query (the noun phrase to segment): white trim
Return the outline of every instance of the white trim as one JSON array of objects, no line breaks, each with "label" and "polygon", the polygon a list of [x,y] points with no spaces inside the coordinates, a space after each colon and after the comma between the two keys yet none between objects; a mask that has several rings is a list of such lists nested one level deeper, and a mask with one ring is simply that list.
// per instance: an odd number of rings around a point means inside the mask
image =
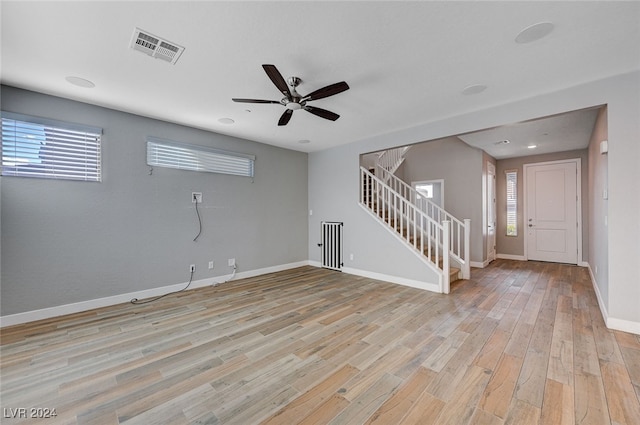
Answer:
[{"label": "white trim", "polygon": [[581,185],[582,181],[581,168],[581,158],[574,158],[570,159],[523,164],[523,214],[524,247],[524,256],[528,261],[528,255],[527,251],[528,247],[528,233],[524,227],[526,223],[524,221],[527,216],[528,199],[527,188],[527,170],[529,167],[567,163],[575,163],[576,167],[576,194],[577,198],[576,203],[577,239],[577,252],[576,265],[580,265],[583,259],[582,248],[582,206]]},{"label": "white trim", "polygon": [[[127,303],[134,298],[143,299],[161,295],[171,292],[180,290],[186,286],[187,282],[123,294],[69,304],[15,314],[0,317],[0,328],[19,324],[71,314],[122,303]],[[299,267],[309,265],[309,260],[258,269],[237,273],[234,278],[239,279],[252,277],[276,272]],[[189,289],[194,289],[219,284],[228,280],[233,276],[233,273],[227,275],[208,278],[197,280],[192,282]]]},{"label": "white trim", "polygon": [[[442,293],[439,284],[419,281],[370,271],[347,267],[343,267],[342,272],[349,274],[365,277],[373,279],[415,288],[431,291],[431,292]],[[320,268],[322,268],[321,262],[317,261],[309,261],[309,265]]]},{"label": "white trim", "polygon": [[586,266],[588,269],[592,284],[603,319],[607,328],[640,335],[640,323],[621,319],[614,318],[609,316],[606,306],[604,303],[592,269],[589,263],[587,261]]},{"label": "white trim", "polygon": [[345,273],[364,277],[387,282],[429,291],[438,293],[442,293],[439,284],[414,280],[380,273],[347,267],[343,267],[342,271]]},{"label": "white trim", "polygon": [[630,333],[640,335],[640,322],[636,322],[620,319],[608,317],[606,321],[607,328],[611,329]]},{"label": "white trim", "polygon": [[483,268],[487,267],[490,263],[491,261],[488,259],[481,262],[471,261],[470,262],[470,266],[476,268]]},{"label": "white trim", "polygon": [[497,259],[503,259],[521,261],[527,261],[526,257],[522,255],[517,255],[505,254],[497,253],[496,256]]},{"label": "white trim", "polygon": [[608,313],[606,309],[606,307],[602,299],[601,293],[600,293],[598,285],[596,283],[595,275],[594,275],[590,265],[587,262],[587,266],[591,280],[594,291],[596,295],[597,301],[602,315],[606,323],[606,318],[608,317]]},{"label": "white trim", "polygon": [[[497,196],[496,167],[492,162],[487,160],[486,163],[487,167],[487,171],[483,188],[485,192],[483,199],[484,203],[483,226],[486,230],[486,234],[487,264],[491,261],[497,258],[497,217]],[[489,229],[490,220],[493,220],[493,247],[490,246]],[[489,218],[489,211],[493,211],[493,216]],[[488,199],[489,195],[493,195],[493,199]],[[492,175],[494,179],[490,179]],[[491,203],[494,206],[491,208]],[[491,192],[489,189],[491,186]]]}]

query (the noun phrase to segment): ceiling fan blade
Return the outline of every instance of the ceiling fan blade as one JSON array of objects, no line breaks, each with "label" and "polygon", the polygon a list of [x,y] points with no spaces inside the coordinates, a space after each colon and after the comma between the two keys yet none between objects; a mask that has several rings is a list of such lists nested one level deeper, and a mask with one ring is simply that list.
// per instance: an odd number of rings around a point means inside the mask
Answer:
[{"label": "ceiling fan blade", "polygon": [[276,65],[264,64],[262,66],[265,71],[270,79],[273,83],[287,99],[291,100],[292,96],[288,86],[285,80],[275,66]]},{"label": "ceiling fan blade", "polygon": [[287,124],[291,118],[293,111],[294,110],[288,109],[287,108],[280,118],[278,124],[278,126],[283,126]]},{"label": "ceiling fan blade", "polygon": [[267,103],[272,104],[270,103],[280,104],[280,102],[279,101],[271,100],[248,99],[238,98],[233,98],[231,99],[235,102],[248,103]]},{"label": "ceiling fan blade", "polygon": [[311,106],[305,106],[304,109],[309,112],[317,116],[333,121],[337,120],[337,119],[341,116],[333,112],[323,109]]},{"label": "ceiling fan blade", "polygon": [[343,81],[336,83],[330,85],[314,91],[303,98],[303,99],[308,101],[320,99],[324,98],[340,93],[349,89],[349,85]]}]

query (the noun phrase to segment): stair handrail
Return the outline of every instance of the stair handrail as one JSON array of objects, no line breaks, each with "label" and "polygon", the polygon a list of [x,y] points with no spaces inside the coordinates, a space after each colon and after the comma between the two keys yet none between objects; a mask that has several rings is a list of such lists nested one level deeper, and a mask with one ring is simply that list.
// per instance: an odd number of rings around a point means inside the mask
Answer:
[{"label": "stair handrail", "polygon": [[[390,228],[395,229],[400,237],[420,254],[422,258],[440,271],[442,291],[448,294],[450,284],[448,255],[443,255],[449,243],[449,222],[440,223],[422,211],[412,202],[365,168],[360,166],[360,203],[368,209]],[[429,241],[433,239],[445,242],[433,244]],[[442,259],[442,268],[440,265]]]},{"label": "stair handrail", "polygon": [[401,147],[389,149],[381,152],[376,160],[375,167],[381,167],[385,170],[393,174],[398,168],[403,161],[405,153],[411,146],[404,146],[406,147]]},{"label": "stair handrail", "polygon": [[460,220],[432,201],[423,197],[420,197],[418,193],[413,187],[382,167],[375,167],[376,175],[380,175],[382,180],[396,192],[412,202],[422,211],[430,217],[440,223],[448,220],[451,224],[449,247],[450,254],[461,266],[462,276],[464,280],[470,278],[470,219]]}]

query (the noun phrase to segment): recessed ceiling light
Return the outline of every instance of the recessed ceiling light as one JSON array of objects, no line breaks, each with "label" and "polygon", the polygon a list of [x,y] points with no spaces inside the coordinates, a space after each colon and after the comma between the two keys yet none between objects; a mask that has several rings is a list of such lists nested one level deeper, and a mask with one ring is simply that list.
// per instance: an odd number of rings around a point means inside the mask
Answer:
[{"label": "recessed ceiling light", "polygon": [[550,22],[540,22],[529,26],[525,28],[517,35],[515,39],[516,43],[523,44],[532,42],[540,39],[546,36],[552,32],[554,28],[554,24]]},{"label": "recessed ceiling light", "polygon": [[299,140],[298,143],[302,144],[306,144],[310,143],[310,140],[306,139],[302,139],[304,140]]},{"label": "recessed ceiling light", "polygon": [[486,85],[478,84],[473,84],[475,85],[470,85],[466,87],[462,90],[462,94],[465,95],[471,95],[478,94],[486,90],[487,86]]},{"label": "recessed ceiling light", "polygon": [[530,149],[534,149],[538,146],[534,144],[530,144],[532,145],[528,145],[527,148]]},{"label": "recessed ceiling light", "polygon": [[73,76],[68,76],[65,78],[67,82],[74,85],[85,88],[91,88],[96,87],[94,83],[88,80],[79,77]]},{"label": "recessed ceiling light", "polygon": [[502,140],[494,143],[494,145],[505,145],[510,143],[510,141],[506,139],[504,140]]},{"label": "recessed ceiling light", "polygon": [[229,118],[221,118],[217,120],[219,123],[229,125],[235,123],[235,121],[233,119]]}]

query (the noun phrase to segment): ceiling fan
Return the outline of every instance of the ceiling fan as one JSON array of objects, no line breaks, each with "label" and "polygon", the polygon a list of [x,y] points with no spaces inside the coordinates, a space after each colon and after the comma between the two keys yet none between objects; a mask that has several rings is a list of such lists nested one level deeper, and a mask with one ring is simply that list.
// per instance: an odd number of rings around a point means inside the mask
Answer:
[{"label": "ceiling fan", "polygon": [[287,124],[291,118],[293,111],[303,109],[317,116],[333,121],[338,119],[339,115],[331,111],[308,105],[307,102],[324,98],[334,95],[349,89],[348,84],[343,81],[329,85],[314,91],[304,96],[300,95],[296,90],[297,86],[303,82],[299,77],[291,77],[286,81],[274,65],[264,64],[262,66],[269,78],[285,97],[279,101],[271,100],[233,98],[233,102],[254,103],[266,103],[281,104],[287,108],[278,121],[278,126],[283,126]]}]

